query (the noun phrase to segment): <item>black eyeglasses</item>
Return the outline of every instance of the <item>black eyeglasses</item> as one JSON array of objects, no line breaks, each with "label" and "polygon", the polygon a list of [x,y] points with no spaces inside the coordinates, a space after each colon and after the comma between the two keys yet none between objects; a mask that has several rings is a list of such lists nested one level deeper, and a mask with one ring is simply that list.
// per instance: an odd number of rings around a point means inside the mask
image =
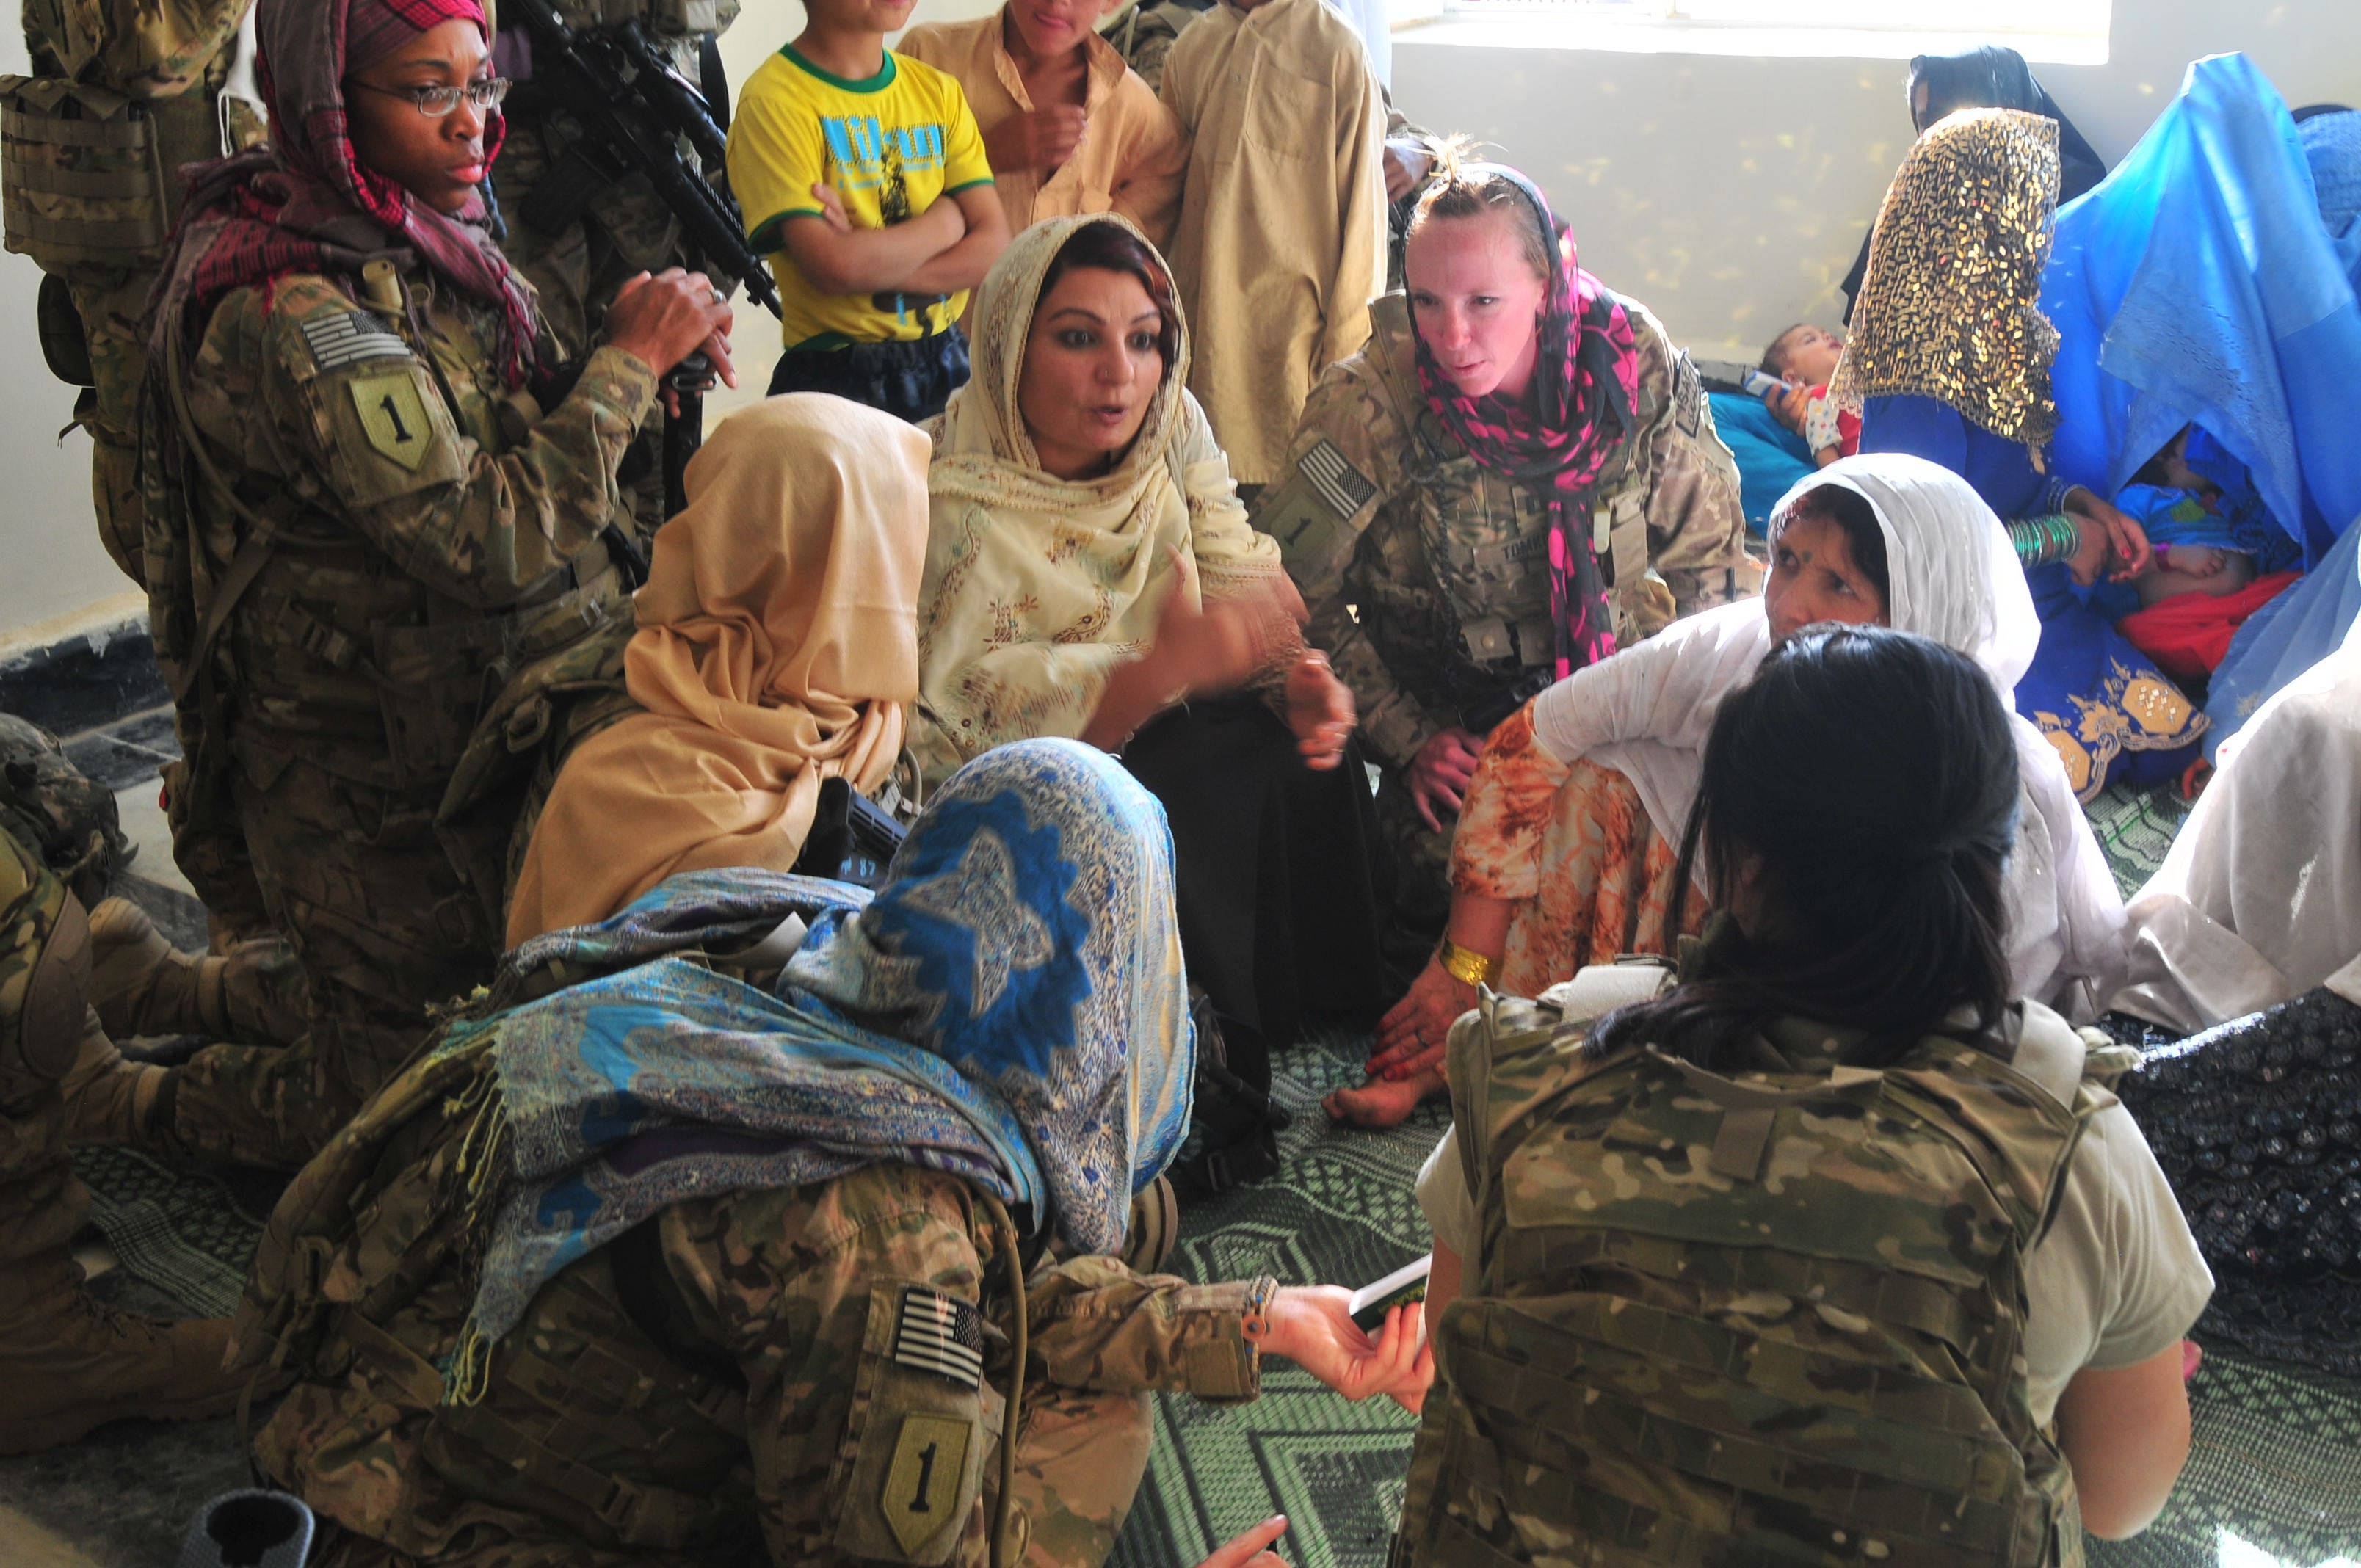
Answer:
[{"label": "black eyeglasses", "polygon": [[349,80],[349,84],[368,91],[409,101],[421,115],[434,120],[446,117],[455,112],[462,97],[480,115],[489,115],[499,108],[514,83],[503,78],[481,78],[461,86],[420,84],[399,88],[382,88],[356,78]]}]

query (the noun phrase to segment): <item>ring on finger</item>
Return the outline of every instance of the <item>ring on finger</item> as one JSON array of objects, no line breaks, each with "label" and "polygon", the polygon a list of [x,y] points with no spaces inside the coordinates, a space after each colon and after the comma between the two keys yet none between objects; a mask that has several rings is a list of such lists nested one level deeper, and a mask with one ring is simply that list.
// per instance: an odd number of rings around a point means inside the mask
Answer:
[{"label": "ring on finger", "polygon": [[712,303],[718,305],[726,304],[728,297],[726,293],[718,287],[708,284]]}]

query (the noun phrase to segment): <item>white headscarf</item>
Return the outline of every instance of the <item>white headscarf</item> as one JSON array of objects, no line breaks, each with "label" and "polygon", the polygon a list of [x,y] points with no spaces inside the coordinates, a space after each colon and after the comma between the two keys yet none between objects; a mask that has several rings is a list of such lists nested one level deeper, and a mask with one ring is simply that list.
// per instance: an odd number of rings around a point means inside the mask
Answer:
[{"label": "white headscarf", "polygon": [[[1722,696],[1746,681],[1773,643],[1764,604],[1747,599],[1686,619],[1548,689],[1535,703],[1535,739],[1562,762],[1586,756],[1631,778],[1659,835],[1678,841],[1699,787],[1704,743]],[[2033,658],[2041,630],[2025,578],[2001,522],[1966,480],[1933,462],[1898,453],[1848,457],[1797,482],[1773,513],[1783,521],[1801,496],[1826,485],[1847,488],[1867,499],[1885,539],[1888,579],[1886,624],[1952,647],[1983,668],[2006,704]],[[2013,988],[2079,1019],[2092,1016],[2123,973],[2123,903],[2054,749],[2023,718],[2012,716],[2024,782],[2023,817],[2005,876]]]}]

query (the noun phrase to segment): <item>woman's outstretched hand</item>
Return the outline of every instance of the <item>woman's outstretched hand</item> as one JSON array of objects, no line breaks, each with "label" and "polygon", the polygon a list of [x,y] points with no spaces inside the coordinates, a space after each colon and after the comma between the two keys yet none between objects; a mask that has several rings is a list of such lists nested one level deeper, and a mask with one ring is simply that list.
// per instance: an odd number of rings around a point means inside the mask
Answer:
[{"label": "woman's outstretched hand", "polygon": [[1382,1393],[1411,1410],[1418,1409],[1433,1376],[1433,1357],[1424,1337],[1422,1309],[1417,1302],[1390,1309],[1378,1336],[1374,1340],[1351,1320],[1349,1292],[1338,1287],[1281,1287],[1264,1313],[1267,1330],[1259,1349],[1292,1360],[1331,1388],[1356,1402]]},{"label": "woman's outstretched hand", "polygon": [[1323,652],[1307,648],[1289,671],[1286,690],[1288,720],[1306,765],[1319,771],[1333,770],[1340,763],[1356,722],[1355,706],[1351,692],[1335,674]]}]

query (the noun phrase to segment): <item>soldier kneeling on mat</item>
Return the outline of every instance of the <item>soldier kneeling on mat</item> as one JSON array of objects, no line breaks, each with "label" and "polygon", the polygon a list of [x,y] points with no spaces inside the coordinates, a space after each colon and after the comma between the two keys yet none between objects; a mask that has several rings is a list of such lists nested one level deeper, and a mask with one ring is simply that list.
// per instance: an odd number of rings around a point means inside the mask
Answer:
[{"label": "soldier kneeling on mat", "polygon": [[488,997],[445,1027],[297,1179],[273,1213],[232,1339],[242,1366],[292,1371],[298,1384],[255,1440],[256,1464],[333,1525],[325,1567],[720,1562],[1087,1564],[1107,1555],[1147,1463],[1151,1389],[1236,1402],[1257,1396],[1264,1354],[1286,1355],[1347,1397],[1415,1397],[1431,1371],[1413,1309],[1396,1309],[1375,1340],[1352,1324],[1345,1290],[1144,1276],[1170,1245],[1173,1218],[1160,1177],[1186,1132],[1194,1061],[1163,810],[1113,759],[1079,742],[1038,739],[992,750],[950,777],[918,819],[874,898],[850,885],[749,869],[678,874],[606,922],[538,936],[507,957]]},{"label": "soldier kneeling on mat", "polygon": [[132,1069],[121,1062],[88,1005],[91,925],[80,898],[16,832],[0,828],[0,1380],[9,1391],[0,1406],[0,1453],[26,1453],[73,1440],[104,1422],[135,1415],[175,1420],[215,1414],[230,1408],[248,1378],[223,1372],[224,1321],[155,1324],[115,1312],[90,1297],[71,1248],[89,1209],[89,1196],[73,1171],[67,1147],[79,1106],[93,1095],[106,1095]]}]

